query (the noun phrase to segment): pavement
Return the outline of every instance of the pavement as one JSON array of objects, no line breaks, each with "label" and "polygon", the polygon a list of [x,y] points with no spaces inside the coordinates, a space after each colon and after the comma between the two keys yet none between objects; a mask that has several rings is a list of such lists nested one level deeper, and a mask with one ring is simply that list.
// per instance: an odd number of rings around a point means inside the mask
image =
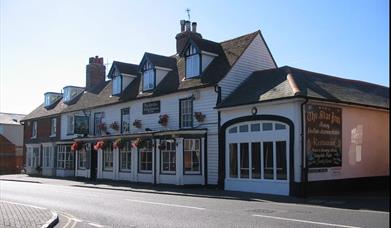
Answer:
[{"label": "pavement", "polygon": [[0,201],[0,228],[7,227],[40,227],[44,228],[49,227],[54,227],[58,221],[58,217],[57,213],[53,212],[48,209],[41,207],[30,205],[5,201]]}]

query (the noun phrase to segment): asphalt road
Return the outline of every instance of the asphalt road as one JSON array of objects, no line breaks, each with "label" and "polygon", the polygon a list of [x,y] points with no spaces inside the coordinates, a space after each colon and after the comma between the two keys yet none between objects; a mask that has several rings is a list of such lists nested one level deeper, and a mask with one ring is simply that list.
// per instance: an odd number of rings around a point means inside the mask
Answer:
[{"label": "asphalt road", "polygon": [[88,188],[57,184],[44,184],[7,181],[0,181],[0,200],[4,200],[45,207],[55,211],[60,215],[60,222],[57,227],[190,227],[308,227],[343,227],[347,228],[364,227],[374,228],[379,227],[389,227],[389,212],[384,210],[371,210],[360,208],[351,209],[342,198],[335,201],[330,200],[328,206],[324,206],[305,203],[293,203],[288,200],[271,201],[260,198],[251,199],[235,198],[230,199],[215,197],[195,196],[155,193],[124,191]]}]

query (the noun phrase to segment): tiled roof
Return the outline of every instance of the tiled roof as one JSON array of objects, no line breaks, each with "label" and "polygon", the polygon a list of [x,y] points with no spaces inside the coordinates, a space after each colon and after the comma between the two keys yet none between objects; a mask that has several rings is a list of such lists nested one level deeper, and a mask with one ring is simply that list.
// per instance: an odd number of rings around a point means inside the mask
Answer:
[{"label": "tiled roof", "polygon": [[0,124],[4,124],[19,125],[21,120],[26,116],[22,114],[7,113],[4,113],[0,112]]},{"label": "tiled roof", "polygon": [[172,69],[162,80],[152,92],[148,93],[139,93],[141,84],[140,81],[139,66],[137,65],[114,61],[108,75],[110,75],[115,67],[122,73],[138,75],[125,89],[120,96],[112,96],[112,81],[107,81],[99,85],[90,92],[83,92],[74,103],[68,105],[64,104],[62,99],[51,109],[46,109],[41,105],[31,113],[27,115],[25,119],[32,119],[45,116],[55,115],[64,112],[69,112],[121,102],[149,97],[159,96],[183,90],[202,87],[213,86],[226,75],[236,61],[242,54],[259,32],[259,31],[220,43],[199,38],[198,36],[191,36],[200,49],[209,52],[214,53],[218,55],[201,74],[200,76],[191,79],[183,80],[185,77],[185,65],[184,58],[177,56],[164,56],[151,53],[145,53],[144,58],[148,58],[154,66],[168,68]]},{"label": "tiled roof", "polygon": [[226,107],[245,104],[249,104],[277,99],[296,97],[306,97],[316,99],[338,102],[368,106],[389,109],[389,88],[382,86],[365,82],[345,79],[318,73],[303,70],[287,66],[273,69],[255,72],[245,81],[229,96],[217,107]]}]

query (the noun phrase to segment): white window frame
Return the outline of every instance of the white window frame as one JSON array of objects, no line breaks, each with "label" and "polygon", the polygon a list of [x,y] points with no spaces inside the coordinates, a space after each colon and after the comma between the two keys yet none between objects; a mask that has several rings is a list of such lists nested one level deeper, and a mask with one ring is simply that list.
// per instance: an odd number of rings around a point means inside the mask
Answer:
[{"label": "white window frame", "polygon": [[58,145],[57,148],[57,169],[66,170],[73,170],[74,168],[74,154],[71,150],[71,145]]},{"label": "white window frame", "polygon": [[154,69],[148,69],[143,72],[143,91],[149,91],[154,89],[155,87],[155,75]]},{"label": "white window frame", "polygon": [[31,138],[33,139],[37,138],[37,121],[33,121],[32,124],[32,134]]},{"label": "white window frame", "polygon": [[124,147],[125,148],[120,149],[119,153],[120,155],[120,160],[119,158],[120,164],[120,171],[123,172],[131,172],[132,164],[132,153],[130,143],[127,142]]},{"label": "white window frame", "polygon": [[103,149],[103,171],[113,171],[113,163],[114,165],[113,158],[113,152],[110,147],[106,147],[108,148]]},{"label": "white window frame", "polygon": [[192,128],[193,126],[193,98],[187,98],[183,99],[180,99],[180,128]]},{"label": "white window frame", "polygon": [[112,85],[112,95],[119,95],[122,91],[122,76],[120,75],[115,75],[112,80],[113,80]]},{"label": "white window frame", "polygon": [[[163,174],[175,174],[176,172],[176,142],[173,140],[162,140],[161,139],[160,144],[165,144],[163,148],[165,148],[160,150],[160,162],[161,160],[160,167],[160,172]],[[168,169],[164,169],[165,164],[169,165],[168,166]],[[168,158],[168,161],[165,161],[165,157]],[[168,156],[165,156],[165,154],[168,154]],[[171,166],[173,165],[174,167]]]},{"label": "white window frame", "polygon": [[73,114],[71,115],[67,115],[67,135],[73,135],[74,133],[74,116]]},{"label": "white window frame", "polygon": [[77,150],[77,165],[78,169],[82,169],[82,170],[86,169],[87,153],[87,152],[84,146],[83,147],[83,148],[79,150]]},{"label": "white window frame", "polygon": [[53,168],[53,163],[54,149],[53,145],[43,145],[43,167],[46,168]]},{"label": "white window frame", "polygon": [[[129,133],[130,131],[131,124],[130,123],[130,108],[125,108],[121,109],[121,133]],[[124,110],[128,109],[126,110],[128,110],[128,114],[123,114]]]},{"label": "white window frame", "polygon": [[57,118],[55,117],[53,118],[51,118],[51,126],[50,130],[51,128],[51,133],[49,137],[55,137],[57,133]]},{"label": "white window frame", "polygon": [[103,120],[104,118],[104,112],[98,112],[94,113],[94,135],[98,136],[102,135],[102,130],[98,128],[100,127],[98,125],[104,122]]},{"label": "white window frame", "polygon": [[[152,173],[153,169],[153,151],[152,142],[151,140],[147,140],[146,145],[147,143],[146,147],[142,148],[139,149],[139,173]],[[151,169],[142,169],[142,164],[144,163],[146,167],[149,163],[151,167]],[[145,153],[146,158],[150,158],[150,160],[142,161],[142,153]]]},{"label": "white window frame", "polygon": [[196,77],[200,75],[201,63],[200,58],[201,60],[200,53],[198,53],[196,46],[190,45],[187,50],[185,56],[186,66],[186,79]]},{"label": "white window frame", "polygon": [[[201,139],[198,138],[194,139],[186,139],[186,137],[183,141],[183,154],[184,162],[183,166],[184,174],[195,174],[199,175],[203,172],[201,172],[202,168],[202,152],[201,148],[202,144],[201,143]],[[193,164],[196,163],[194,160],[193,152],[198,152],[199,156],[199,162],[198,160],[199,166],[198,164],[199,170],[194,170],[193,168]],[[186,166],[185,162],[186,153],[190,153],[191,159],[190,164],[191,170],[186,170]],[[187,142],[192,142],[191,145],[191,146],[192,147],[186,148]],[[197,145],[196,141],[198,141],[198,148],[196,148],[196,144]]]}]

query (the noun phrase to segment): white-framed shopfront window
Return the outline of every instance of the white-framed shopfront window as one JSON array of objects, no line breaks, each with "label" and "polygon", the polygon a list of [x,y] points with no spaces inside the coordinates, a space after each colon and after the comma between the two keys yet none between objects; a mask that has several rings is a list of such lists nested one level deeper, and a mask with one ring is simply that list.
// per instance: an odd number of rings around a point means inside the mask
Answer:
[{"label": "white-framed shopfront window", "polygon": [[78,155],[77,161],[78,169],[86,169],[87,153],[86,148],[85,150],[85,146],[83,146],[82,149],[81,149],[77,151]]},{"label": "white-framed shopfront window", "polygon": [[57,169],[73,170],[74,168],[74,152],[71,151],[71,145],[58,145],[57,148]]},{"label": "white-framed shopfront window", "polygon": [[152,140],[146,140],[146,144],[145,147],[139,149],[139,172],[142,173],[151,173],[152,171],[153,158],[152,157]]},{"label": "white-framed shopfront window", "polygon": [[183,143],[184,159],[184,173],[187,174],[201,174],[201,140],[199,139],[184,139]]},{"label": "white-framed shopfront window", "polygon": [[113,152],[110,147],[103,149],[103,170],[106,171],[112,171],[113,169]]},{"label": "white-framed shopfront window", "polygon": [[176,144],[175,140],[171,139],[167,140],[161,140],[160,143],[160,156],[161,166],[160,164],[161,169],[161,173],[166,174],[175,174],[176,172]]},{"label": "white-framed shopfront window", "polygon": [[41,145],[37,144],[33,145],[26,146],[27,168],[28,167],[29,167],[34,169],[39,166],[41,165],[40,162],[40,149]]},{"label": "white-framed shopfront window", "polygon": [[46,168],[53,168],[54,163],[53,165],[54,150],[54,146],[52,145],[43,145],[43,167]]},{"label": "white-framed shopfront window", "polygon": [[272,181],[280,181],[287,182],[289,179],[289,155],[288,151],[289,139],[289,129],[287,125],[283,123],[270,121],[254,121],[236,124],[228,128],[226,134],[226,178],[232,179]]},{"label": "white-framed shopfront window", "polygon": [[126,142],[123,148],[120,149],[120,171],[125,172],[131,172],[131,164],[132,160],[131,155],[131,146],[129,142]]}]

